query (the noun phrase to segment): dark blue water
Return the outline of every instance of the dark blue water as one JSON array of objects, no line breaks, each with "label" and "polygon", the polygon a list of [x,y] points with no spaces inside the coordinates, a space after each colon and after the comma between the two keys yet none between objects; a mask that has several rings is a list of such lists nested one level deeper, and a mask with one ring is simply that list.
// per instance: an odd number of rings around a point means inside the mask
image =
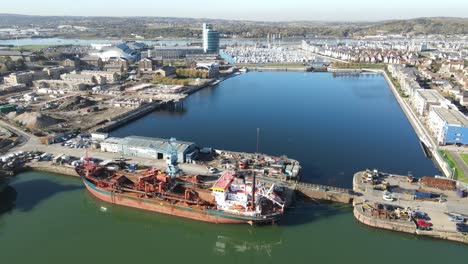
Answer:
[{"label": "dark blue water", "polygon": [[204,146],[237,151],[256,152],[256,129],[260,127],[260,152],[275,155],[284,155],[299,160],[303,167],[303,180],[318,183],[350,187],[353,174],[357,171],[369,168],[377,168],[383,171],[406,175],[410,170],[414,176],[434,175],[439,173],[431,160],[425,158],[417,137],[382,76],[374,74],[348,75],[325,73],[256,72],[252,72],[226,80],[214,88],[208,88],[192,95],[185,101],[183,111],[156,111],[115,131],[111,135],[121,137],[131,135],[168,138],[175,137],[181,140],[192,141]]}]

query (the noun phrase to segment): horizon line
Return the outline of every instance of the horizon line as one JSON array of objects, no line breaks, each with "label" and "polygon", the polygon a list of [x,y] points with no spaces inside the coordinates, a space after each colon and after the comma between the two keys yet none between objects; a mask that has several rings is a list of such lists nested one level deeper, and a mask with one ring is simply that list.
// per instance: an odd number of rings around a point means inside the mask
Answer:
[{"label": "horizon line", "polygon": [[424,19],[437,18],[460,19],[468,19],[468,17],[448,16],[425,16],[421,17],[399,18],[393,18],[381,20],[309,20],[305,19],[295,20],[263,20],[241,19],[212,18],[206,17],[201,17],[199,18],[195,17],[173,16],[130,16],[96,15],[41,15],[31,14],[9,13],[0,13],[0,16],[6,15],[15,16],[13,15],[20,16],[43,17],[70,17],[77,18],[81,17],[90,18],[107,18],[105,17],[114,18],[167,18],[182,19],[205,20],[220,20],[225,21],[248,22],[257,22],[280,23],[305,22],[328,23],[345,23],[349,22],[354,23],[372,23],[381,22],[402,21]]}]

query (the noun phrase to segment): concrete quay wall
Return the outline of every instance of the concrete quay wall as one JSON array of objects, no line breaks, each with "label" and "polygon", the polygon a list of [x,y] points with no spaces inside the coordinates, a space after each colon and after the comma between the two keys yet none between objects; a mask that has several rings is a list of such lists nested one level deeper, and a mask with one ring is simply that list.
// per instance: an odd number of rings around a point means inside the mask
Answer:
[{"label": "concrete quay wall", "polygon": [[42,162],[38,163],[30,163],[22,169],[25,170],[29,170],[47,172],[66,175],[68,176],[79,177],[79,176],[76,172],[74,167],[73,166],[63,165],[52,164],[51,162]]},{"label": "concrete quay wall", "polygon": [[124,125],[130,121],[131,121],[149,113],[160,107],[161,103],[152,103],[140,107],[127,113],[123,116],[118,117],[113,119],[111,123],[103,126],[97,129],[96,130],[96,131],[101,132],[108,132],[113,130],[119,127]]},{"label": "concrete quay wall", "polygon": [[410,222],[406,223],[404,222],[384,220],[366,215],[362,210],[361,206],[355,203],[353,211],[354,216],[359,222],[368,226],[384,229],[395,231],[402,232],[424,236],[441,239],[464,243],[468,243],[468,236],[464,236],[461,234],[453,232],[446,232],[438,230],[422,231],[417,229],[414,223]]}]

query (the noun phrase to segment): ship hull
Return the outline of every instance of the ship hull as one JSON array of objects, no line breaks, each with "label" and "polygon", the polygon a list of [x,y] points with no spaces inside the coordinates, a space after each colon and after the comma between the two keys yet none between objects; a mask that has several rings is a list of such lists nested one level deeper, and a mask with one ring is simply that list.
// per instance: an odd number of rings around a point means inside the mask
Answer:
[{"label": "ship hull", "polygon": [[244,224],[246,223],[251,225],[256,224],[275,223],[281,215],[280,213],[275,214],[262,218],[258,218],[233,214],[217,210],[208,209],[204,210],[183,206],[171,204],[163,201],[160,201],[135,197],[119,193],[112,192],[99,188],[83,177],[83,181],[87,189],[91,194],[99,199],[109,203],[151,211],[181,217],[192,219],[205,222],[224,224]]}]

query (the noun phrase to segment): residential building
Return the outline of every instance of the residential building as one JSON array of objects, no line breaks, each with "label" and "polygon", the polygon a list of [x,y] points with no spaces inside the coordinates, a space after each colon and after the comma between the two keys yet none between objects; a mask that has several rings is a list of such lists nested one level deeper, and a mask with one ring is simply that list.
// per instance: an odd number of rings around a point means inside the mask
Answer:
[{"label": "residential building", "polygon": [[107,65],[114,66],[122,66],[124,72],[128,71],[129,65],[129,61],[125,58],[117,57],[113,57],[115,58],[110,58],[106,63],[106,67]]},{"label": "residential building", "polygon": [[124,74],[126,71],[124,69],[123,65],[118,65],[106,64],[104,67],[104,71],[109,72],[116,73],[120,75]]},{"label": "residential building", "polygon": [[96,79],[103,78],[105,79],[104,83],[106,82],[110,82],[112,83],[118,81],[120,77],[118,76],[120,75],[115,72],[99,71],[83,70],[85,71],[81,71],[81,75],[87,75],[94,76]]},{"label": "residential building", "polygon": [[74,69],[80,65],[80,63],[78,59],[66,59],[62,61],[61,65],[64,67],[70,68]]},{"label": "residential building", "polygon": [[438,144],[442,145],[451,144],[468,144],[468,121],[464,115],[457,110],[444,108],[435,106],[437,107],[431,107],[428,117],[429,117],[429,127],[432,132],[436,138]]},{"label": "residential building", "polygon": [[155,72],[157,76],[166,77],[170,77],[175,75],[176,73],[176,68],[172,66],[163,66],[155,71]]},{"label": "residential building", "polygon": [[65,74],[61,75],[61,79],[64,81],[71,83],[82,83],[88,85],[94,85],[98,83],[98,82],[94,76],[90,75],[81,74],[75,73],[68,73],[70,74]]},{"label": "residential building", "polygon": [[426,116],[428,113],[431,106],[436,106],[440,105],[447,100],[442,95],[441,96],[437,90],[416,89],[413,97],[411,101],[413,106],[415,109],[417,114],[421,116]]},{"label": "residential building", "polygon": [[148,72],[152,72],[153,70],[153,61],[149,58],[145,58],[139,61],[138,71],[141,73]]},{"label": "residential building", "polygon": [[82,63],[80,63],[84,68],[89,69],[103,69],[104,63],[103,65],[103,61],[100,57],[96,56],[86,56],[80,59]]},{"label": "residential building", "polygon": [[4,78],[4,83],[8,85],[14,85],[23,84],[29,86],[33,84],[31,83],[35,80],[44,79],[50,79],[49,75],[47,71],[30,71],[26,72],[18,72],[12,73]]}]

